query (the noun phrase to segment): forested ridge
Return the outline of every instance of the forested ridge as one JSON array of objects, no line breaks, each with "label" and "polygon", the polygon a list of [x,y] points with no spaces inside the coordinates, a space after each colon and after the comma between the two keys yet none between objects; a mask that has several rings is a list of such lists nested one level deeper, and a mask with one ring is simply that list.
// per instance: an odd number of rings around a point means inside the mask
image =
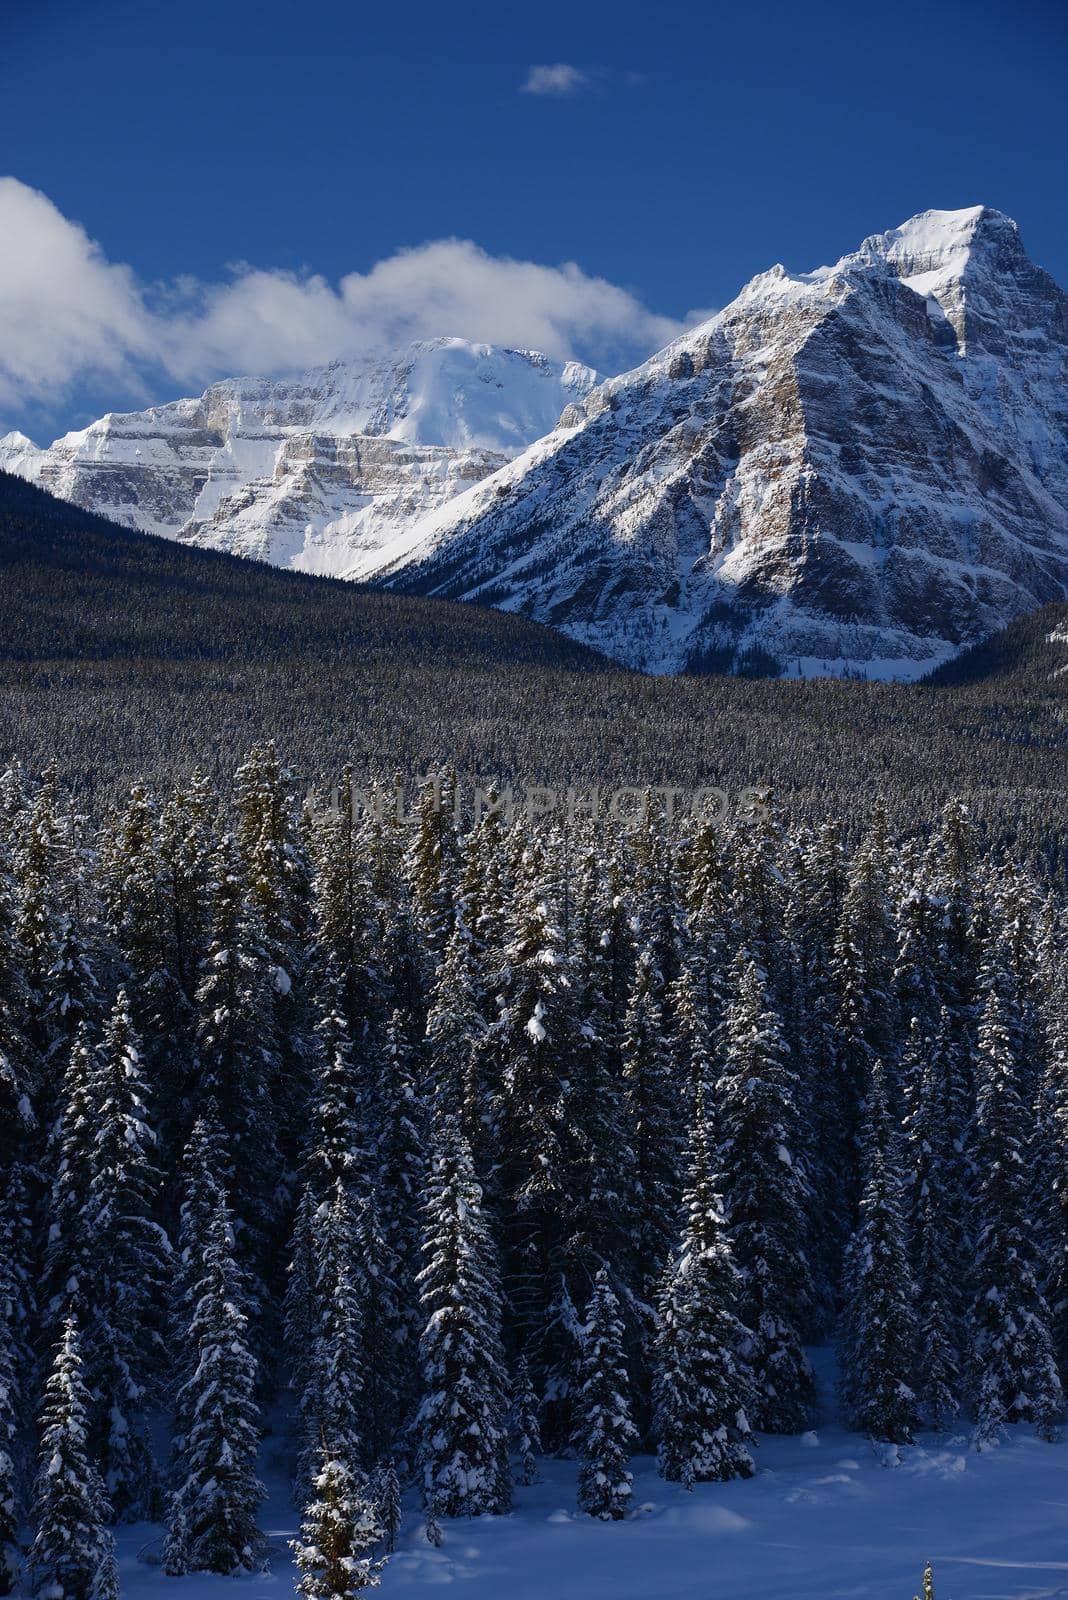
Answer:
[{"label": "forested ridge", "polygon": [[577,1455],[580,1510],[609,1520],[629,1511],[632,1453],[652,1449],[666,1478],[685,1484],[750,1475],[755,1432],[809,1428],[817,1399],[805,1345],[838,1339],[847,1424],[889,1447],[955,1423],[984,1447],[1015,1422],[1056,1437],[1068,1356],[1068,944],[1059,893],[982,845],[964,806],[951,801],[923,839],[895,839],[878,808],[858,828],[789,826],[770,807],[725,828],[690,817],[669,829],[654,803],[631,829],[469,817],[450,771],[424,789],[411,819],[352,813],[350,772],[309,803],[270,745],[257,745],[224,788],[201,776],[173,788],[138,785],[92,824],[51,769],[32,783],[14,768],[0,782],[0,1456],[0,1569],[99,1600],[117,1592],[109,1524],[149,1516],[163,1524],[166,1573],[251,1571],[263,1558],[257,1449],[268,1416],[284,1431],[295,1497],[306,1513],[297,1553],[305,1595],[350,1594],[375,1581],[412,1488],[433,1542],[446,1518],[502,1510],[550,1452]]},{"label": "forested ridge", "polygon": [[328,782],[349,761],[362,781],[401,772],[408,783],[450,761],[465,780],[504,784],[724,786],[733,796],[748,785],[765,786],[792,823],[842,818],[851,836],[878,799],[896,836],[924,837],[949,799],[964,799],[985,846],[1005,850],[1054,880],[1064,880],[1068,831],[1063,800],[1066,768],[1065,647],[1047,641],[1068,607],[1050,606],[947,667],[936,685],[649,677],[621,670],[545,627],[491,610],[384,594],[188,547],[118,527],[0,473],[0,756],[39,773],[53,758],[84,809],[98,816],[136,781],[187,781],[198,768],[224,787],[252,741],[272,738],[302,781]]}]

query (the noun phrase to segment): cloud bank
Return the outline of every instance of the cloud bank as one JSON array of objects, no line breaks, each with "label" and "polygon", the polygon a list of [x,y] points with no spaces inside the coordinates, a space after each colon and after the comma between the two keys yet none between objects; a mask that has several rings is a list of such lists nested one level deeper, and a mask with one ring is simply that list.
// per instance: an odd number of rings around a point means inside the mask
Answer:
[{"label": "cloud bank", "polygon": [[223,281],[145,285],[129,266],[110,262],[81,226],[67,219],[46,196],[9,177],[0,187],[0,412],[10,418],[31,409],[44,414],[78,394],[107,410],[130,400],[172,398],[175,387],[198,389],[218,377],[252,373],[270,376],[442,334],[539,350],[558,359],[581,359],[607,372],[622,370],[677,335],[686,324],[652,312],[628,291],[569,263],[554,267],[490,255],[469,240],[443,239],[399,252],[363,273],[349,273],[335,285],[320,276],[241,267]]}]

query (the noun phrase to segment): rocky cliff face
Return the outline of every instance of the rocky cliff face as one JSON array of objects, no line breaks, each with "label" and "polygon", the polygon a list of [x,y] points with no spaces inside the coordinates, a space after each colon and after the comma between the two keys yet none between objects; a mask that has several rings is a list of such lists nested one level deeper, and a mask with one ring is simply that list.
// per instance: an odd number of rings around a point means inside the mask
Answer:
[{"label": "rocky cliff face", "polygon": [[1068,591],[1068,296],[1026,256],[1014,222],[983,207],[960,212],[928,212],[866,243],[833,267],[794,277],[779,266],[753,280],[724,311],[631,373],[609,381],[569,408],[552,435],[384,547],[361,554],[348,573],[414,591],[478,600],[547,621],[625,662],[661,673],[699,667],[740,670],[773,662],[787,672],[913,677],[1012,618]]},{"label": "rocky cliff face", "polygon": [[0,464],[58,495],[132,527],[305,570],[334,575],[493,471],[553,427],[566,404],[583,399],[598,377],[580,365],[555,363],[540,355],[444,339],[415,345],[396,356],[335,365],[289,380],[238,379],[215,384],[201,396],[127,415],[112,414],[42,451],[18,433],[0,440]]}]

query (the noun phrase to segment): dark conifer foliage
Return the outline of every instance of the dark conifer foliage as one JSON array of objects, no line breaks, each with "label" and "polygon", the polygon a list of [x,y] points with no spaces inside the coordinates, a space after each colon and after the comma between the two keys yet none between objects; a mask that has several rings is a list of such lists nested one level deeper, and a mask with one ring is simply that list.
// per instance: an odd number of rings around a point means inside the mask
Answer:
[{"label": "dark conifer foliage", "polygon": [[909,1262],[903,1198],[903,1178],[900,1145],[882,1063],[873,1061],[865,1103],[861,1158],[862,1184],[858,1224],[846,1253],[844,1298],[846,1309],[842,1354],[844,1408],[851,1426],[879,1440],[899,1444],[912,1442],[918,1423],[916,1398],[912,1385],[917,1352],[914,1288]]},{"label": "dark conifer foliage", "polygon": [[[43,1519],[81,1518],[75,1544],[109,1572],[104,1522],[153,1513],[159,1483],[169,1488],[166,1570],[251,1571],[262,1560],[257,1469],[261,1414],[274,1418],[309,1525],[362,1543],[351,1553],[366,1578],[400,1525],[400,1494],[418,1481],[431,1537],[445,1518],[503,1511],[550,1451],[579,1456],[583,1507],[611,1520],[627,1513],[632,1450],[655,1448],[663,1475],[686,1485],[750,1472],[753,1428],[787,1431],[809,1426],[815,1394],[803,1342],[839,1338],[845,1414],[852,1426],[894,1445],[967,1417],[984,1443],[1012,1422],[1052,1434],[1064,1408],[1060,1372],[1068,1347],[1068,946],[1062,897],[1006,858],[989,855],[964,807],[947,806],[924,838],[897,839],[879,812],[864,838],[829,821],[812,831],[769,814],[724,829],[700,822],[475,818],[446,773],[411,818],[303,799],[266,741],[250,753],[231,789],[196,778],[167,794],[139,784],[94,833],[51,770],[35,783],[14,770],[0,780],[0,1581],[10,1584],[28,1493],[39,1372],[59,1343],[76,1504]],[[170,1411],[172,1462],[152,1460],[158,1417]],[[48,1532],[34,1546],[43,1568],[59,1548]]]},{"label": "dark conifer foliage", "polygon": [[416,1421],[423,1496],[428,1509],[437,1516],[468,1516],[505,1510],[510,1502],[507,1423],[507,1384],[501,1335],[501,1301],[495,1251],[466,1141],[454,1122],[445,1121],[435,1132],[424,1217],[423,1267],[419,1277],[425,1321],[420,1350],[424,1394]]},{"label": "dark conifer foliage", "polygon": [[727,1217],[742,1278],[738,1312],[749,1334],[745,1353],[753,1376],[753,1423],[773,1433],[796,1431],[808,1425],[813,1394],[812,1374],[802,1348],[800,1331],[807,1315],[813,1287],[805,1250],[810,1193],[802,1155],[803,1142],[796,1072],[792,1071],[778,1016],[770,1006],[762,972],[743,949],[734,961],[732,997],[725,1026],[721,1075],[717,1089],[717,1179],[727,1207]]},{"label": "dark conifer foliage", "polygon": [[34,1495],[35,1538],[27,1561],[37,1587],[77,1600],[118,1600],[119,1589],[113,1539],[106,1526],[110,1510],[103,1485],[89,1453],[88,1428],[89,1397],[82,1370],[82,1340],[72,1317],[65,1325],[46,1387],[41,1423],[39,1468]]},{"label": "dark conifer foliage", "polygon": [[1042,1436],[1050,1436],[1063,1407],[1063,1396],[1054,1353],[1050,1314],[1041,1286],[1041,1270],[1029,1217],[1030,1189],[1026,1156],[1029,1115],[1020,1085],[1021,1063],[1011,1021],[995,988],[990,991],[979,1028],[977,1055],[975,1250],[971,1358],[979,1440],[994,1440],[1006,1423],[1031,1421]]},{"label": "dark conifer foliage", "polygon": [[623,1350],[623,1328],[619,1306],[606,1268],[598,1272],[585,1315],[575,1406],[575,1445],[580,1461],[578,1496],[579,1509],[604,1520],[619,1520],[626,1514],[632,1495],[632,1476],[628,1464],[638,1435],[631,1418],[630,1388]]}]

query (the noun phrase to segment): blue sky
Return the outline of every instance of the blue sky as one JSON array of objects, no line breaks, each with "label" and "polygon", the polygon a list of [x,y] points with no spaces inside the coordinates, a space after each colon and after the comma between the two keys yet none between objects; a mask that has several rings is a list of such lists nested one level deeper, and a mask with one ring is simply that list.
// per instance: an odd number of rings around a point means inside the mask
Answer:
[{"label": "blue sky", "polygon": [[[1068,6],[1042,0],[812,1],[753,4],[596,3],[367,5],[348,0],[185,0],[178,6],[116,0],[38,0],[8,9],[0,55],[0,168],[42,194],[96,243],[95,268],[128,266],[126,289],[159,310],[223,282],[240,262],[278,273],[323,275],[327,288],[425,242],[456,237],[495,257],[554,266],[571,260],[585,275],[555,333],[557,351],[608,364],[636,357],[692,310],[723,305],[749,276],[779,260],[801,270],[826,262],[920,209],[989,203],[1017,217],[1030,254],[1068,284],[1068,213],[1065,178]],[[18,320],[19,365],[0,380],[0,424],[37,430],[84,421],[110,405],[192,388],[241,357],[274,365],[291,352],[219,331],[233,313],[214,302],[212,339],[170,327],[176,347],[159,360],[143,327],[124,360],[107,361],[105,325],[83,332],[98,311],[88,287],[76,308],[26,300],[39,271],[28,266],[7,298],[0,268],[0,322]],[[486,335],[519,342],[542,325],[525,311],[514,273]],[[594,307],[582,323],[586,278],[622,286],[640,309]],[[37,376],[30,324],[53,320],[78,358],[45,347]],[[434,303],[434,273],[464,272],[464,262],[442,256],[410,289]],[[5,229],[16,253],[36,225],[22,206]],[[493,273],[473,274],[474,294],[495,299]],[[328,318],[307,347],[315,355],[331,341]],[[57,264],[49,292],[62,297],[66,269]],[[554,282],[536,280],[541,317]],[[48,269],[63,257],[42,241]],[[359,314],[378,316],[374,296]],[[391,282],[389,307],[405,289]]]}]

